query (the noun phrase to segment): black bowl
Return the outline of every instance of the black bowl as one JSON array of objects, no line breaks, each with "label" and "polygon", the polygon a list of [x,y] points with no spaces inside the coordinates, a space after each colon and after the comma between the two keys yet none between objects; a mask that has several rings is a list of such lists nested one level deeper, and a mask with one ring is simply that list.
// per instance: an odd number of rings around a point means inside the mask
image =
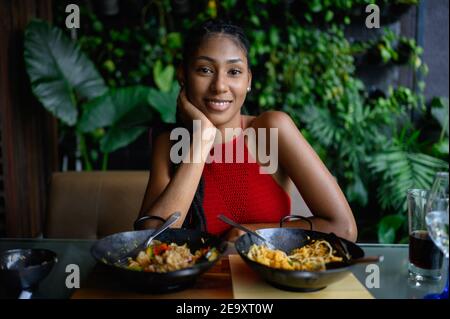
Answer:
[{"label": "black bowl", "polygon": [[[246,256],[252,244],[264,244],[257,238],[253,237],[249,234],[245,234],[238,238],[235,244],[236,250],[244,261],[262,278],[271,285],[280,289],[286,290],[307,292],[320,290],[344,278],[351,270],[351,266],[344,265],[333,269],[328,269],[324,271],[296,271],[277,269],[266,266],[251,260]],[[324,233],[294,228],[270,228],[257,230],[259,233],[277,248],[289,254],[294,249],[300,247],[311,239],[326,239],[329,235]],[[339,238],[346,247],[352,259],[361,258],[364,256],[364,251],[357,245],[345,239]]]},{"label": "black bowl", "polygon": [[133,231],[114,234],[97,241],[93,246],[91,250],[92,255],[97,261],[106,266],[116,274],[118,274],[123,283],[135,290],[152,293],[160,293],[171,292],[181,290],[193,285],[199,276],[215,264],[220,258],[227,248],[227,243],[217,237],[210,234],[194,230],[180,229],[168,229],[155,239],[167,243],[174,243],[181,245],[187,243],[192,253],[201,248],[214,247],[218,249],[219,255],[217,259],[211,262],[206,260],[197,262],[194,266],[187,268],[171,272],[163,273],[136,271],[120,267],[115,264],[121,254],[131,250],[145,240],[154,230]]},{"label": "black bowl", "polygon": [[50,272],[53,266],[57,261],[57,255],[52,251],[45,249],[16,249],[5,251],[0,253],[0,282],[3,282],[8,291],[16,292],[22,290],[34,290],[38,285]]}]

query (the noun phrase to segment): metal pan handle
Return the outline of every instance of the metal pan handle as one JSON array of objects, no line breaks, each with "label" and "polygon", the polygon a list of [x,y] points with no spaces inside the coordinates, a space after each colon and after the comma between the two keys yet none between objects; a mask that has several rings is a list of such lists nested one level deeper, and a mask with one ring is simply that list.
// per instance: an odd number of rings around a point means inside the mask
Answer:
[{"label": "metal pan handle", "polygon": [[313,230],[313,226],[311,221],[307,218],[303,216],[297,215],[288,215],[281,218],[280,223],[280,228],[283,228],[283,223],[292,219],[303,220],[307,222],[309,224],[311,232]]},{"label": "metal pan handle", "polygon": [[140,230],[142,229],[142,225],[144,221],[152,219],[161,221],[163,223],[167,221],[163,218],[159,216],[151,216],[145,215],[147,216],[143,216],[136,220],[133,225],[135,231],[136,230]]}]

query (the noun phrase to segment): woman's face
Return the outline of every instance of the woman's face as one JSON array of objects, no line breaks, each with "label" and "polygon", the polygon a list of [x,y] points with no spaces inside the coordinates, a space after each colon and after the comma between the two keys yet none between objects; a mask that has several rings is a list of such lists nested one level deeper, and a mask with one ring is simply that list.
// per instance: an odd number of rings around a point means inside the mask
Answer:
[{"label": "woman's face", "polygon": [[217,126],[223,125],[228,123],[239,114],[247,93],[247,89],[251,84],[251,76],[245,52],[236,42],[226,35],[219,34],[207,38],[203,41],[191,59],[187,69],[187,74],[183,74],[186,82],[186,91],[188,99],[209,118],[212,123]]}]

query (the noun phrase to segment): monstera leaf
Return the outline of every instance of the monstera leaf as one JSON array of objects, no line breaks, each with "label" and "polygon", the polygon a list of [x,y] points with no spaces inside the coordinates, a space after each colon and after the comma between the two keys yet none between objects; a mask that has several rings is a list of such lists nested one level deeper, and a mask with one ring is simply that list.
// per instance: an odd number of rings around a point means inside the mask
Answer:
[{"label": "monstera leaf", "polygon": [[51,26],[45,21],[33,20],[28,26],[25,32],[25,47],[24,54],[27,72],[30,78],[33,92],[46,109],[67,124],[73,126],[77,121],[78,112],[77,105],[78,100],[88,100],[103,95],[107,90],[105,83],[92,62],[80,49],[78,45],[65,36],[60,29]]},{"label": "monstera leaf", "polygon": [[149,89],[142,86],[133,86],[124,88],[110,89],[108,93],[89,102],[85,105],[83,113],[79,123],[78,128],[81,132],[91,132],[99,128],[107,128],[107,132],[100,142],[102,152],[109,153],[114,151],[131,143],[147,130],[150,123],[158,115],[147,102],[147,98],[149,93]]}]

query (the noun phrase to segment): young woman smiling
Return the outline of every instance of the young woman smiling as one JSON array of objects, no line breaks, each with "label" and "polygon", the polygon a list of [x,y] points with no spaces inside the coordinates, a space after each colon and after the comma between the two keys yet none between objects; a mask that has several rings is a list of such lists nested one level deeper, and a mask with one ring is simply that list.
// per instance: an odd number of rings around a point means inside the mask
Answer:
[{"label": "young woman smiling", "polygon": [[[175,227],[186,227],[197,228],[233,240],[242,233],[217,219],[217,215],[223,214],[252,229],[278,227],[279,220],[290,213],[289,185],[293,182],[313,214],[310,218],[314,230],[333,233],[355,242],[357,235],[356,224],[351,210],[335,179],[330,173],[287,114],[277,111],[265,112],[258,116],[248,116],[240,113],[246,97],[251,89],[252,77],[248,56],[249,46],[247,38],[239,27],[218,21],[208,21],[192,32],[185,42],[182,65],[178,68],[177,75],[181,89],[179,94],[177,111],[182,124],[190,130],[191,138],[201,146],[197,148],[190,146],[188,156],[203,159],[196,162],[183,162],[175,166],[170,157],[170,152],[173,142],[170,138],[170,132],[164,132],[155,138],[151,160],[151,172],[140,214],[166,218],[175,211],[181,211],[182,217]],[[261,132],[269,134],[269,128],[278,130],[277,145],[278,167],[274,174],[260,174],[261,160],[258,155],[248,144],[253,142],[247,135],[233,136],[227,128],[253,129],[256,133],[255,142],[259,140]],[[224,147],[231,144],[235,145],[240,141],[244,141],[245,163],[224,163],[217,160],[207,164],[205,159],[212,155],[213,147]],[[285,223],[289,226],[309,228],[305,221],[293,221]],[[193,120],[199,121],[199,129],[193,130]],[[266,139],[266,151],[270,149],[270,139]],[[205,131],[214,132],[208,136],[209,140],[204,138]],[[145,227],[152,227],[152,221],[147,221]],[[222,134],[213,134],[218,131]]]}]

